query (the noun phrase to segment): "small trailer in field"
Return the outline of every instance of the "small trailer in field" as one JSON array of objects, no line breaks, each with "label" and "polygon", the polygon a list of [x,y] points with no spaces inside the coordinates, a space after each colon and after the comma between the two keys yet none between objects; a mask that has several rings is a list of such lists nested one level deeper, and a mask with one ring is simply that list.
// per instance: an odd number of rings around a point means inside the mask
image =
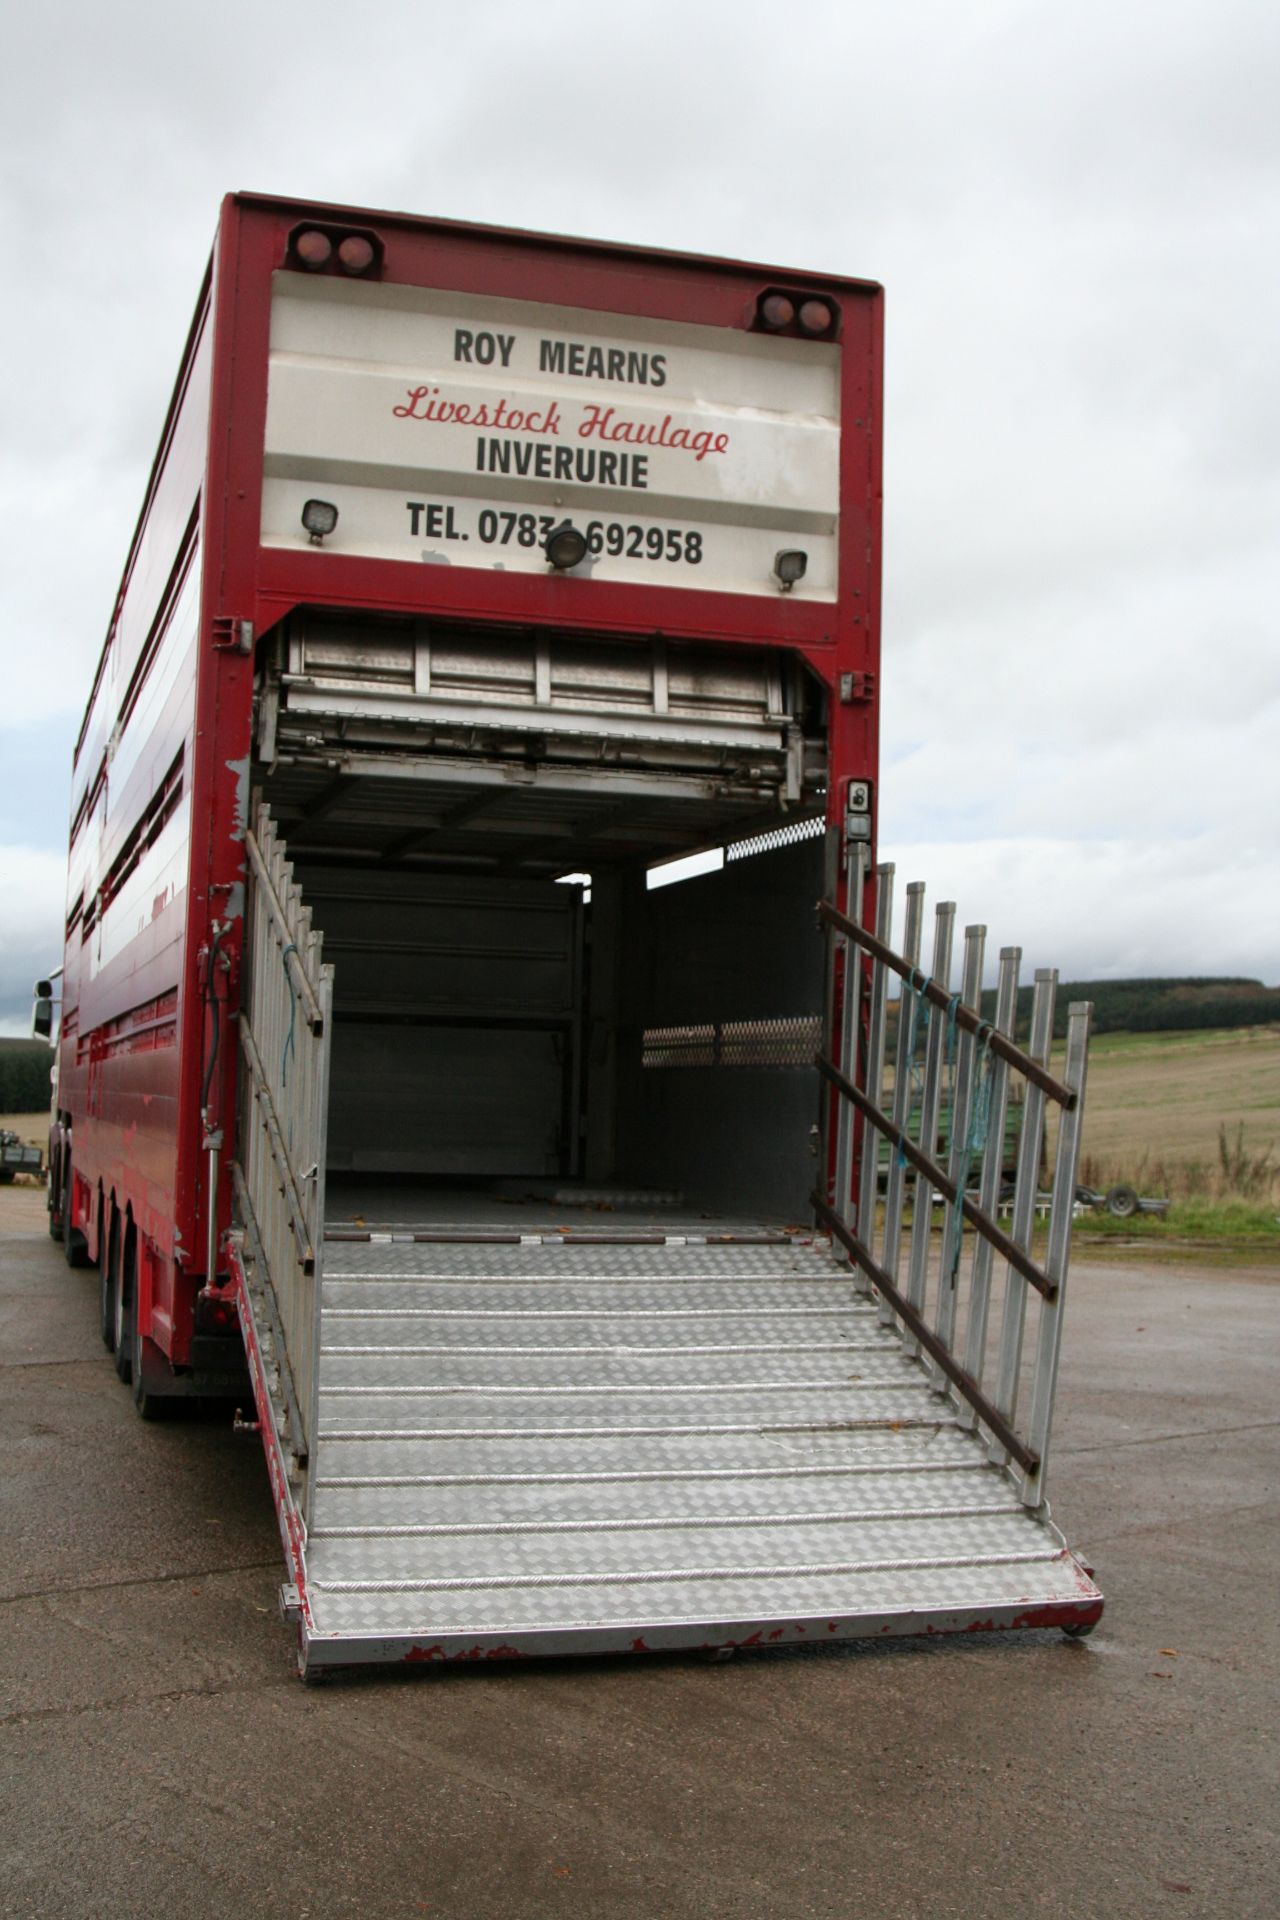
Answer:
[{"label": "small trailer in field", "polygon": [[44,1160],[42,1151],[38,1145],[24,1143],[18,1133],[9,1129],[0,1129],[0,1184],[11,1184],[19,1174],[39,1180],[44,1177]]},{"label": "small trailer in field", "polygon": [[[71,1262],[97,1266],[103,1337],[142,1414],[244,1382],[267,1455],[302,1666],[746,1645],[1000,1626],[1090,1630],[1103,1599],[1052,1523],[1044,1493],[1084,1082],[1088,1008],[1073,1008],[1063,1077],[1048,1071],[1056,976],[1038,973],[1030,1034],[1013,1036],[1020,954],[1003,950],[995,1021],[979,1018],[986,929],[969,927],[953,982],[954,907],[939,906],[927,961],[922,890],[910,886],[899,950],[889,946],[893,871],[876,863],[882,295],[872,282],[236,194],[223,214],[76,751],[50,1213]],[[1031,1249],[1047,1105],[1062,1111],[1047,1252]],[[1021,1100],[1013,1218],[996,1221],[1009,1102]],[[890,1080],[885,1005],[891,978],[906,995]],[[673,861],[719,848],[714,869],[666,886]]]}]

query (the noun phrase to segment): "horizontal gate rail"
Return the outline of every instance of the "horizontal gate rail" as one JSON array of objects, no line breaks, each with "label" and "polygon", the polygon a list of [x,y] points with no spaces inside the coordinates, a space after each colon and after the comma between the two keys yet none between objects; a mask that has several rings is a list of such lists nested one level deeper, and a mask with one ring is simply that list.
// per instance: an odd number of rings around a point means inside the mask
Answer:
[{"label": "horizontal gate rail", "polygon": [[[951,1014],[954,996],[934,980],[920,977],[918,969],[902,959],[872,933],[844,915],[825,899],[818,906],[819,915],[828,926],[864,950],[897,975],[940,1011]],[[1045,1068],[1002,1034],[982,1021],[974,1011],[961,1004],[954,1007],[955,1022],[968,1033],[989,1042],[991,1049],[1019,1071],[1034,1085],[1069,1111],[1076,1105],[1077,1091],[1050,1075]]]},{"label": "horizontal gate rail", "polygon": [[824,1055],[819,1052],[812,1062],[823,1077],[894,1145],[912,1166],[952,1203],[958,1202],[965,1218],[1045,1299],[1052,1300],[1056,1295],[1056,1285],[977,1203],[970,1199],[938,1164],[922,1153],[906,1134]]},{"label": "horizontal gate rail", "polygon": [[[934,1392],[954,1400],[960,1424],[983,1429],[989,1458],[1015,1474],[1024,1505],[1042,1508],[1081,1135],[1091,1006],[1070,1006],[1062,1078],[1049,1069],[1058,975],[1044,968],[1035,974],[1028,1044],[1016,1043],[1019,948],[1002,949],[994,1023],[980,1017],[986,928],[965,929],[960,991],[950,988],[955,905],[938,905],[930,973],[923,971],[923,887],[908,887],[902,954],[890,948],[893,867],[869,873],[864,849],[854,847],[849,858],[846,911],[823,899],[817,913],[833,944],[830,1046],[813,1057],[823,1087],[824,1183],[812,1196],[813,1210],[864,1285],[879,1297],[881,1321],[898,1323],[907,1351],[925,1357]],[[887,981],[902,981],[892,1068],[886,1067]],[[1054,1178],[1048,1196],[1040,1191],[1050,1108],[1058,1113]],[[1043,1259],[1032,1252],[1037,1213],[1048,1203],[1049,1226]],[[861,923],[874,898],[876,932]],[[1019,1400],[1029,1393],[1029,1412],[1020,1417]],[[943,1207],[940,1244],[934,1214]],[[1008,1204],[1007,1227],[995,1217]]]},{"label": "horizontal gate rail", "polygon": [[980,1418],[1010,1454],[1029,1474],[1035,1472],[1039,1459],[1021,1440],[990,1399],[959,1364],[863,1244],[816,1191],[811,1197],[817,1215],[839,1240],[861,1271],[865,1273]]}]

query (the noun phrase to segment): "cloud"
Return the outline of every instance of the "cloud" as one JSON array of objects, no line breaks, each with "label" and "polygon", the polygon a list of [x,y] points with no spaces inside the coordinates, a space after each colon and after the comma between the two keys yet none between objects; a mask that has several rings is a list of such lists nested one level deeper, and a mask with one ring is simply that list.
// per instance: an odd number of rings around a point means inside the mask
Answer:
[{"label": "cloud", "polygon": [[[905,883],[924,878],[931,912],[942,899],[957,903],[957,926],[987,924],[987,984],[991,984],[1000,946],[1022,946],[1025,980],[1035,967],[1054,966],[1064,980],[1190,975],[1260,978],[1268,985],[1280,984],[1276,946],[1263,944],[1237,905],[1267,884],[1271,868],[1271,847],[1240,848],[1205,834],[1183,843],[1156,845],[1120,837],[1085,843],[1063,837],[1033,836],[893,843],[886,855],[895,867],[895,939],[901,936]],[[932,930],[926,934],[925,956],[931,951]]]},{"label": "cloud", "polygon": [[[337,0],[271,7],[231,0],[210,14],[128,0],[108,11],[76,1],[20,13],[11,24],[0,199],[13,294],[0,311],[0,347],[11,370],[0,500],[12,560],[3,578],[0,828],[0,1013],[24,996],[58,936],[61,881],[11,909],[29,885],[22,858],[61,861],[66,768],[224,191],[240,186],[794,264],[884,279],[887,303],[883,846],[911,848],[919,874],[947,888],[956,874],[971,905],[1066,970],[1279,972],[1280,660],[1280,384],[1273,375],[1280,306],[1274,237],[1280,226],[1280,12],[1246,0],[1170,0],[1157,19],[1095,0],[1067,9],[1021,0],[891,7],[676,0],[613,6],[385,0],[358,34]],[[13,910],[26,916],[32,943],[17,956],[8,929]],[[18,729],[40,743],[19,774]]]},{"label": "cloud", "polygon": [[61,961],[61,929],[63,923],[66,879],[64,854],[0,842],[0,873],[4,878],[3,911],[0,915],[0,1033],[30,1034],[33,983]]}]

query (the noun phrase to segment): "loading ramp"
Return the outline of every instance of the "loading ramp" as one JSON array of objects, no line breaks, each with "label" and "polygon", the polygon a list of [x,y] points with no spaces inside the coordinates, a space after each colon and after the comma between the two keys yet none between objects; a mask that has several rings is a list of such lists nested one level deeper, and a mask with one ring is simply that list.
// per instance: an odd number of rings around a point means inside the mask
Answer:
[{"label": "loading ramp", "polygon": [[330,1245],[322,1308],[319,1408],[311,1513],[290,1593],[304,1671],[342,1664],[771,1645],[872,1635],[1026,1626],[1081,1628],[1098,1616],[1102,1599],[1045,1514],[1035,1514],[877,1310],[816,1237],[606,1234],[543,1230],[502,1245],[493,1232],[373,1230]]},{"label": "loading ramp", "polygon": [[[940,907],[932,974],[920,970],[921,894],[909,895],[906,959],[832,906],[822,910],[845,965],[842,1029],[858,1043],[818,1066],[836,1093],[830,1184],[812,1195],[813,1231],[665,1208],[636,1216],[462,1193],[414,1216],[325,1208],[326,1039],[331,973],[279,846],[255,914],[254,996],[243,1029],[252,1085],[232,1247],[240,1312],[289,1572],[283,1600],[298,1627],[300,1667],[775,1645],[893,1634],[1032,1627],[1087,1633],[1102,1613],[1102,1596],[1049,1517],[1044,1481],[1070,1227],[1088,1009],[1073,1009],[1064,1087],[1048,1070],[1055,979],[1038,975],[1028,1055],[1010,1042],[1017,950],[1005,950],[995,1027],[977,1019],[982,929],[968,930],[961,992],[949,993],[951,907]],[[991,1218],[1001,1176],[1008,1069],[1025,1072],[1018,1192],[1007,1231]],[[1031,1251],[1046,1102],[1063,1098],[1046,1250]],[[885,972],[908,982],[886,1112]],[[876,1156],[856,1151],[858,1123],[894,1142],[887,1196],[876,1198]],[[947,1167],[933,1160],[944,1079],[956,1115]],[[281,1125],[287,1071],[295,1086],[290,1140]],[[942,1235],[933,1232],[935,1192],[944,1198]],[[855,956],[864,940],[875,961],[864,973]]]}]

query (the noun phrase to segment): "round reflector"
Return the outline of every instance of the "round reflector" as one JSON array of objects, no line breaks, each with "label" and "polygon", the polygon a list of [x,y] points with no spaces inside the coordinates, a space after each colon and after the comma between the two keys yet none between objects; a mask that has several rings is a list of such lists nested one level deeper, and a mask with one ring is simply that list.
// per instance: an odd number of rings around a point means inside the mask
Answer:
[{"label": "round reflector", "polygon": [[365,272],[374,260],[375,251],[371,242],[361,235],[348,235],[338,245],[338,260],[344,271],[353,275]]},{"label": "round reflector", "polygon": [[578,565],[587,554],[588,544],[585,535],[576,528],[571,521],[565,520],[550,531],[544,543],[544,551],[550,564],[558,570],[568,570]]},{"label": "round reflector", "polygon": [[780,293],[772,293],[764,297],[760,304],[760,315],[765,325],[774,329],[780,329],[792,324],[796,316],[795,306],[791,299]]},{"label": "round reflector", "polygon": [[294,243],[294,252],[301,265],[312,270],[320,269],[329,262],[333,251],[332,242],[326,234],[317,230],[306,230],[298,235]]},{"label": "round reflector", "polygon": [[819,334],[830,330],[833,320],[832,308],[825,301],[818,299],[808,299],[799,308],[799,322],[802,329],[811,334]]}]

